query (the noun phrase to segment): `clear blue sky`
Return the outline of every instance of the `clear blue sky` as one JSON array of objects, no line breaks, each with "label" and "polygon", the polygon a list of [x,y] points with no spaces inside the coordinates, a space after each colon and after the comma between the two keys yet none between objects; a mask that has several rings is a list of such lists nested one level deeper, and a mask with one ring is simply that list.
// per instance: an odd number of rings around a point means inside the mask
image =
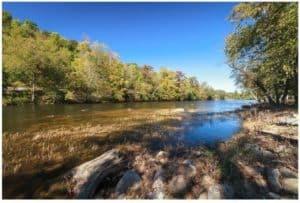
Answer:
[{"label": "clear blue sky", "polygon": [[91,41],[97,41],[105,44],[120,55],[121,59],[125,62],[135,62],[141,65],[146,64],[150,65],[157,69],[161,67],[167,67],[173,70],[180,70],[191,76],[196,76],[200,82],[206,82],[215,88],[230,91],[235,91],[234,81],[230,76],[230,69],[226,64],[226,59],[224,53],[224,42],[226,36],[233,30],[233,26],[228,20],[228,16],[235,3],[140,3],[100,3],[3,3],[3,9],[11,12],[14,17],[20,20],[28,19],[38,24],[41,29],[56,32],[68,39],[83,40],[87,35]]}]

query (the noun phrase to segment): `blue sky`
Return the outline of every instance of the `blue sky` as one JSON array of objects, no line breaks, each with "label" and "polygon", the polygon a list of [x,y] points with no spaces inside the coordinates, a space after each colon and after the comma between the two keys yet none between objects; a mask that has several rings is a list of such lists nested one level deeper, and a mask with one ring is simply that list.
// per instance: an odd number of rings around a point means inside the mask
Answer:
[{"label": "blue sky", "polygon": [[180,70],[191,76],[196,76],[200,82],[206,82],[215,88],[233,92],[236,88],[233,80],[230,76],[230,69],[226,64],[226,58],[224,54],[224,41],[227,35],[233,31],[233,25],[228,21],[228,17],[235,3],[140,3],[95,3],[3,3],[3,9],[11,12],[14,17],[20,20],[28,19],[38,24],[41,29],[56,32],[68,39],[83,40],[86,36],[92,41],[97,41],[105,44],[120,55],[121,59],[125,62],[135,62],[141,65],[146,64],[150,65],[157,69],[161,67],[167,67],[173,70]]}]

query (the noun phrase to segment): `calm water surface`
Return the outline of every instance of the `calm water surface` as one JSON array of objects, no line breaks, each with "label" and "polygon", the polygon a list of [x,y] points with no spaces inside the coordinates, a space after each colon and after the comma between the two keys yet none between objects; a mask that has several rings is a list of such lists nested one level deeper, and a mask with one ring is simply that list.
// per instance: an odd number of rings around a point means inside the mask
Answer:
[{"label": "calm water surface", "polygon": [[3,107],[3,132],[19,132],[39,130],[41,128],[48,128],[67,125],[73,126],[78,124],[91,123],[99,124],[112,122],[113,120],[123,116],[130,110],[130,112],[139,112],[139,110],[151,110],[183,108],[187,112],[195,112],[199,115],[192,121],[187,122],[181,121],[184,128],[180,138],[185,143],[189,145],[209,144],[228,139],[240,129],[241,122],[237,115],[223,115],[205,116],[206,113],[232,111],[241,108],[242,105],[254,103],[254,101],[244,100],[225,100],[223,101],[207,101],[185,102],[150,102],[134,103],[102,104],[82,104],[70,105],[66,104],[46,105],[36,106],[32,105],[14,106]]}]

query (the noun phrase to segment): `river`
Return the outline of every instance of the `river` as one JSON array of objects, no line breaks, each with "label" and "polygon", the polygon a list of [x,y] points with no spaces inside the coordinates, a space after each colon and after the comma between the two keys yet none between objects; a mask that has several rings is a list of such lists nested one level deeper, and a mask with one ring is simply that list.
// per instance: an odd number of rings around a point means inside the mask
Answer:
[{"label": "river", "polygon": [[87,123],[98,124],[114,122],[118,121],[122,117],[127,116],[130,111],[131,114],[140,113],[145,113],[161,109],[184,109],[185,112],[192,112],[200,115],[191,122],[182,121],[182,125],[184,129],[181,134],[181,138],[183,142],[189,145],[206,144],[210,144],[221,140],[225,140],[229,138],[239,130],[241,123],[237,115],[220,115],[207,117],[202,115],[209,113],[232,111],[240,108],[244,105],[253,103],[255,101],[245,100],[219,100],[217,101],[170,102],[151,102],[129,103],[116,103],[94,104],[76,104],[72,105],[68,104],[42,105],[33,105],[11,106],[3,107],[3,132],[14,132],[37,131],[41,129],[49,129],[60,126],[75,126]]}]

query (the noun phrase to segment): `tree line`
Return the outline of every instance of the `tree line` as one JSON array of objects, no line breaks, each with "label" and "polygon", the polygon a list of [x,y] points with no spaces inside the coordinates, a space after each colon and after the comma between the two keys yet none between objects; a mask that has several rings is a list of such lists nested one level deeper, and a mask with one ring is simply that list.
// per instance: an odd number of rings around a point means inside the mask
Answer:
[{"label": "tree line", "polygon": [[14,104],[30,102],[37,103],[54,103],[67,102],[72,103],[99,102],[110,101],[114,102],[137,101],[163,101],[202,100],[249,97],[248,94],[230,93],[220,90],[216,90],[205,83],[200,83],[196,77],[189,77],[180,71],[172,71],[166,68],[162,68],[157,72],[149,65],[140,66],[134,63],[123,63],[115,53],[99,43],[84,40],[80,42],[73,40],[68,40],[56,33],[41,30],[36,24],[28,20],[20,21],[13,18],[10,13],[3,11],[3,104]]},{"label": "tree line", "polygon": [[298,105],[298,6],[297,2],[289,3],[263,3],[254,2],[250,3],[241,3],[235,6],[230,16],[230,20],[234,23],[235,29],[233,33],[229,35],[226,41],[226,46],[225,51],[228,59],[228,63],[232,70],[233,76],[236,80],[237,84],[243,88],[249,90],[254,97],[258,100],[278,105],[287,103],[289,97],[293,98],[294,103]]}]

